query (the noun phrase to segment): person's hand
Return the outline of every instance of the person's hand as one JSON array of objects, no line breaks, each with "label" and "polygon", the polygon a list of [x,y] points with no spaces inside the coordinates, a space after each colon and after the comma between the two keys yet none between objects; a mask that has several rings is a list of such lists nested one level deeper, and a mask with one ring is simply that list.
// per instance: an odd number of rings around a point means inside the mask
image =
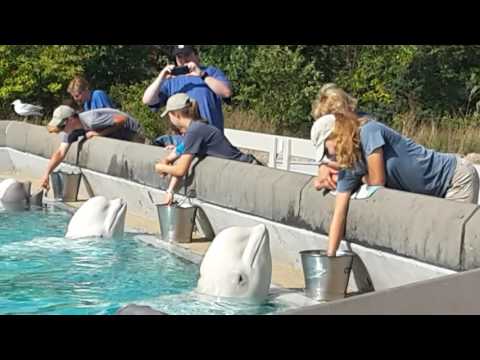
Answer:
[{"label": "person's hand", "polygon": [[192,76],[198,76],[198,77],[202,76],[203,71],[201,70],[197,64],[193,62],[190,62],[184,65],[189,68],[190,71],[189,75]]},{"label": "person's hand", "polygon": [[336,189],[337,185],[338,175],[338,171],[326,165],[321,165],[320,168],[318,177],[315,179],[314,184],[315,189],[319,191],[325,189],[333,191]]},{"label": "person's hand", "polygon": [[165,198],[164,204],[170,206],[172,205],[174,200],[174,196],[173,192],[167,192],[165,195],[165,196],[164,200]]},{"label": "person's hand", "polygon": [[47,191],[49,191],[50,190],[49,177],[48,175],[41,177],[40,184],[41,188],[43,188]]},{"label": "person's hand", "polygon": [[90,131],[86,133],[86,139],[90,140],[91,139],[95,137],[97,137],[101,135],[98,132],[94,131]]},{"label": "person's hand", "polygon": [[336,257],[337,252],[336,250],[328,249],[327,252],[327,256],[330,257]]},{"label": "person's hand", "polygon": [[164,148],[168,151],[173,151],[177,148],[176,147],[175,145],[169,145]]},{"label": "person's hand", "polygon": [[172,77],[171,73],[175,67],[175,65],[167,65],[162,71],[160,74],[160,78],[164,79],[168,79]]}]

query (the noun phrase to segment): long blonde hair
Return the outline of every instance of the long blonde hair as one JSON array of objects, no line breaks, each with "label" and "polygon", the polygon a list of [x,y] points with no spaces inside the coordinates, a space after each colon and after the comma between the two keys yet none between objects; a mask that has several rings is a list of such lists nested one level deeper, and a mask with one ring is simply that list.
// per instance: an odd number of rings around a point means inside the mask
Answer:
[{"label": "long blonde hair", "polygon": [[336,161],[342,169],[352,169],[357,162],[361,160],[362,152],[361,148],[360,131],[361,126],[368,122],[368,118],[359,118],[355,113],[348,111],[344,112],[337,112],[333,114],[336,119],[334,131],[329,138],[331,140],[336,140]]},{"label": "long blonde hair", "polygon": [[338,112],[356,112],[359,101],[332,82],[323,86],[320,91],[316,100],[313,105],[312,114],[315,120],[320,118],[326,115]]}]

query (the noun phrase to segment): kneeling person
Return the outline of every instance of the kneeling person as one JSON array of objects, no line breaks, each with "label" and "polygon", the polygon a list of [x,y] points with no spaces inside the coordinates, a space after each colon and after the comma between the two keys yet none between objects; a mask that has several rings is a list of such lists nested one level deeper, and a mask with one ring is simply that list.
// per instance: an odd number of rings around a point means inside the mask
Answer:
[{"label": "kneeling person", "polygon": [[[171,155],[164,160],[156,164],[155,171],[162,176],[171,175],[172,180],[167,191],[167,196],[166,203],[170,205],[173,201],[173,196],[174,190],[180,178],[186,175],[190,167],[195,156],[210,156],[259,165],[263,165],[254,156],[245,154],[231,144],[221,131],[215,127],[207,124],[200,120],[197,102],[185,94],[181,93],[173,96],[168,100],[166,111],[161,115],[164,117],[168,114],[171,122],[185,136],[181,151],[177,150],[181,155]],[[173,164],[178,159],[174,166]]]},{"label": "kneeling person", "polygon": [[99,136],[129,141],[140,141],[141,137],[139,134],[140,126],[137,120],[133,119],[130,115],[113,109],[100,109],[81,113],[77,113],[73,108],[64,105],[57,108],[54,112],[52,121],[47,126],[49,132],[60,134],[62,142],[57,151],[53,154],[48,166],[45,174],[41,181],[42,187],[49,190],[49,176],[61,163],[65,158],[71,145],[77,141],[81,137],[88,139]]}]

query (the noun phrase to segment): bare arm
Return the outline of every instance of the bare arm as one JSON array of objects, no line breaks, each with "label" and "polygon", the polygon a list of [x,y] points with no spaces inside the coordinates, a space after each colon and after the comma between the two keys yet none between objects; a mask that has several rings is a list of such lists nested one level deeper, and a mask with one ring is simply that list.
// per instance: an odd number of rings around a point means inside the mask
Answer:
[{"label": "bare arm", "polygon": [[105,129],[101,131],[90,131],[86,133],[87,140],[97,136],[103,137],[107,137],[112,134],[114,133],[127,122],[128,119],[129,118],[123,115],[116,115],[114,116],[113,117],[114,125]]},{"label": "bare arm", "polygon": [[148,106],[156,105],[158,101],[161,86],[167,79],[171,77],[170,73],[175,66],[173,65],[169,65],[165,68],[164,68],[158,77],[147,89],[144,94],[143,99],[143,103]]},{"label": "bare arm", "polygon": [[46,172],[45,173],[41,180],[41,186],[46,189],[49,190],[49,177],[51,173],[53,173],[56,168],[62,163],[66,156],[70,147],[70,144],[62,143],[57,151],[55,151],[50,160],[47,166]]},{"label": "bare arm", "polygon": [[161,163],[157,163],[155,167],[156,172],[160,174],[160,175],[165,174],[170,175],[174,177],[182,177],[187,174],[193,160],[193,155],[189,154],[183,154],[178,160],[175,165],[166,165]]},{"label": "bare arm", "polygon": [[[232,97],[233,93],[230,83],[219,80],[211,76],[207,76],[205,79],[205,82],[212,91],[218,96],[224,98],[228,98]],[[191,62],[186,65],[190,68],[191,75],[196,76],[201,76],[205,73],[193,62]]]},{"label": "bare arm", "polygon": [[364,180],[370,186],[386,186],[386,174],[385,167],[384,154],[383,149],[378,149],[368,157],[367,161],[368,163],[368,174]]},{"label": "bare arm", "polygon": [[351,192],[345,193],[338,193],[336,197],[335,208],[334,214],[330,228],[329,237],[329,243],[327,252],[328,256],[336,256],[339,247],[341,242],[345,235],[346,221],[350,202]]},{"label": "bare arm", "polygon": [[323,164],[319,166],[318,172],[318,176],[314,183],[314,187],[319,191],[323,189],[332,190],[332,191],[336,189],[337,184],[338,170],[333,167],[329,165]]},{"label": "bare arm", "polygon": [[205,82],[214,93],[223,98],[229,98],[233,96],[233,92],[230,84],[219,80],[214,78],[215,77],[208,76],[205,80]]}]

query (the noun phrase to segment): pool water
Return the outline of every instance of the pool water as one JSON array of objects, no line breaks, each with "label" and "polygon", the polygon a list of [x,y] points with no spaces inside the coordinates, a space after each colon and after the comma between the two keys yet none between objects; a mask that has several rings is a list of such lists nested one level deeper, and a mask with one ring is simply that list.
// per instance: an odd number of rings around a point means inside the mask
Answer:
[{"label": "pool water", "polygon": [[122,307],[132,303],[149,305],[158,310],[170,314],[194,315],[199,314],[231,315],[238,314],[269,314],[281,309],[282,305],[272,301],[262,306],[252,306],[211,299],[194,293],[199,275],[199,267],[166,251],[155,248],[135,239],[135,234],[127,234],[123,240],[90,239],[72,241],[63,238],[71,214],[56,208],[47,208],[21,213],[9,213],[0,210],[0,314],[85,315],[113,315]]}]

